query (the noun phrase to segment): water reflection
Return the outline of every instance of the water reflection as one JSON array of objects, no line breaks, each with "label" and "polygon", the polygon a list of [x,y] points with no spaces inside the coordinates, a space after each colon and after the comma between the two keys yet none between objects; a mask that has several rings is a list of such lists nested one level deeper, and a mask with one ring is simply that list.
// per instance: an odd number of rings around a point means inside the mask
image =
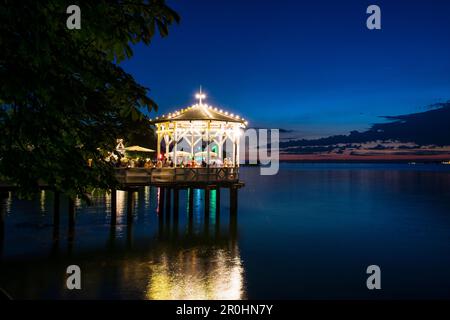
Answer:
[{"label": "water reflection", "polygon": [[41,214],[45,214],[46,210],[45,206],[46,200],[46,192],[43,190],[42,189],[40,193],[40,197],[39,201]]},{"label": "water reflection", "polygon": [[[240,299],[244,298],[244,272],[238,249],[231,250],[221,249],[217,249],[212,252],[204,251],[200,248],[186,251],[180,251],[176,258],[163,254],[160,258],[157,264],[149,264],[149,279],[146,291],[146,297],[149,299],[222,299]],[[206,258],[209,262],[205,263]]]},{"label": "water reflection", "polygon": [[[10,246],[3,246],[0,236],[0,249],[7,248],[4,261],[0,266],[0,285],[14,298],[70,298],[95,299],[99,298],[126,299],[240,299],[246,297],[244,270],[237,239],[237,227],[233,219],[222,221],[216,217],[216,192],[211,192],[209,218],[205,220],[203,191],[180,190],[179,196],[180,206],[178,215],[166,210],[159,212],[158,201],[161,197],[161,189],[147,187],[134,192],[116,191],[117,215],[117,224],[111,224],[111,194],[94,194],[94,208],[76,201],[72,205],[76,207],[76,224],[69,223],[67,198],[61,197],[61,223],[53,223],[53,194],[50,190],[39,194],[39,205],[16,199],[4,199],[1,205],[2,211],[13,205],[15,214],[7,217],[6,242]],[[76,264],[81,267],[85,281],[81,292],[69,292],[64,288],[65,268],[71,264]],[[132,223],[126,218],[130,195],[132,199]],[[23,221],[27,221],[25,227],[33,231],[24,233],[18,226],[23,226]],[[189,205],[190,194],[193,194],[193,207]],[[167,205],[167,196],[163,204],[173,209],[173,203]],[[29,279],[40,279],[36,283]]]},{"label": "water reflection", "polygon": [[[366,289],[364,275],[367,265],[377,263],[389,271],[385,280],[389,283],[376,297],[407,299],[425,298],[448,299],[450,284],[450,214],[450,171],[448,166],[293,164],[284,164],[277,176],[260,176],[258,168],[243,168],[240,173],[247,186],[240,191],[239,216],[229,214],[228,191],[224,191],[220,207],[218,193],[210,192],[209,228],[205,230],[204,209],[204,191],[180,191],[180,208],[178,218],[172,216],[168,224],[165,207],[166,201],[162,201],[163,209],[159,211],[158,199],[164,198],[159,189],[139,190],[134,200],[133,224],[128,226],[126,216],[127,192],[117,192],[117,224],[111,228],[109,195],[100,196],[94,207],[81,206],[77,211],[76,231],[70,256],[67,245],[67,201],[62,196],[59,245],[54,256],[50,256],[52,241],[52,192],[46,193],[45,214],[40,214],[39,197],[30,203],[12,197],[0,199],[1,209],[6,211],[5,243],[0,268],[0,286],[15,298],[120,299],[198,298],[317,299],[372,299],[374,294]],[[78,264],[83,271],[83,291],[70,292],[64,288],[65,268],[70,264]],[[336,272],[329,272],[330,264]]]}]

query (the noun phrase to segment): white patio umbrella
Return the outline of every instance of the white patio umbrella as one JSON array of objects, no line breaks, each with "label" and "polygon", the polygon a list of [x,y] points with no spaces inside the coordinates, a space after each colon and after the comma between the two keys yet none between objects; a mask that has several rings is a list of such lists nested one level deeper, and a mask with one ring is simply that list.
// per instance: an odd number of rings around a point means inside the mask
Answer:
[{"label": "white patio umbrella", "polygon": [[139,146],[135,146],[137,145],[134,146],[126,147],[125,150],[131,152],[155,152],[155,150],[150,149]]},{"label": "white patio umbrella", "polygon": [[[195,153],[195,157],[199,157],[206,158],[208,156],[208,152],[206,151],[201,151],[203,152],[199,152]],[[213,158],[217,157],[217,153],[216,153],[212,151],[209,152],[210,158]]]},{"label": "white patio umbrella", "polygon": [[[176,154],[178,159],[179,156],[179,158],[190,157],[191,155],[191,153],[190,152],[182,151],[177,151]],[[174,154],[173,150],[172,152],[169,152],[169,157],[173,158]]]}]

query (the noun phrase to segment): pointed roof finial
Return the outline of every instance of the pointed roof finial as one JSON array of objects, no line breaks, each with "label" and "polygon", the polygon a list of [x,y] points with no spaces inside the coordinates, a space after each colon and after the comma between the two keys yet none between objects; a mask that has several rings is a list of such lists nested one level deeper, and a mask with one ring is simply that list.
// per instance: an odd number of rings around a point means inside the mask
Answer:
[{"label": "pointed roof finial", "polygon": [[202,91],[202,87],[200,84],[200,89],[198,93],[195,96],[196,99],[199,100],[199,105],[200,105],[204,104],[202,102],[204,98],[205,100],[206,96]]}]

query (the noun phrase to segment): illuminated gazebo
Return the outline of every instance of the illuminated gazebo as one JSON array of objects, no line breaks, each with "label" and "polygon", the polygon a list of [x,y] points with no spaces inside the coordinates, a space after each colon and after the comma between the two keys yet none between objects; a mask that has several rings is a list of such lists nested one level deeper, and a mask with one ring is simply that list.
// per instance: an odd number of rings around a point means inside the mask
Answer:
[{"label": "illuminated gazebo", "polygon": [[[156,127],[157,139],[157,157],[160,159],[165,156],[172,159],[175,164],[179,163],[179,159],[189,155],[189,159],[194,159],[198,154],[209,165],[211,160],[217,160],[224,161],[224,153],[229,156],[229,165],[239,167],[239,145],[242,129],[248,125],[244,118],[219,108],[204,103],[205,95],[200,88],[200,92],[195,96],[198,101],[195,105],[190,106],[156,118],[151,121]],[[161,151],[161,145],[163,141],[165,146],[164,155]],[[183,150],[179,149],[182,145],[187,146]]]}]

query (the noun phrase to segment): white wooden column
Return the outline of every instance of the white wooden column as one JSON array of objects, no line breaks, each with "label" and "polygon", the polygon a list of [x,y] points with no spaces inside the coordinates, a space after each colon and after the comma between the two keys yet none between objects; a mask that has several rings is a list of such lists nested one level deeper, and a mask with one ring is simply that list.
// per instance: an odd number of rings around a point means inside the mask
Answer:
[{"label": "white wooden column", "polygon": [[240,157],[240,137],[241,136],[237,135],[236,140],[236,167],[239,167]]},{"label": "white wooden column", "polygon": [[210,127],[211,121],[208,121],[207,132],[207,165],[209,168],[210,162]]},{"label": "white wooden column", "polygon": [[169,150],[170,140],[169,134],[166,133],[164,136],[165,145],[166,153],[165,151],[166,155],[165,155],[168,159],[169,154]]},{"label": "white wooden column", "polygon": [[177,162],[177,147],[178,139],[177,128],[177,124],[175,121],[174,126],[174,142],[173,155],[173,159],[174,165],[176,168]]},{"label": "white wooden column", "polygon": [[157,125],[157,160],[159,159],[161,151],[161,138],[160,127],[161,126]]},{"label": "white wooden column", "polygon": [[232,147],[232,160],[233,166],[236,166],[236,138],[233,132]]},{"label": "white wooden column", "polygon": [[191,159],[190,159],[191,161],[194,157],[194,131],[192,123],[191,124],[190,130],[191,134]]},{"label": "white wooden column", "polygon": [[220,159],[223,164],[223,150],[222,152],[223,144],[223,135],[221,130],[220,133],[220,134],[218,138],[218,155],[219,155],[218,159]]}]

